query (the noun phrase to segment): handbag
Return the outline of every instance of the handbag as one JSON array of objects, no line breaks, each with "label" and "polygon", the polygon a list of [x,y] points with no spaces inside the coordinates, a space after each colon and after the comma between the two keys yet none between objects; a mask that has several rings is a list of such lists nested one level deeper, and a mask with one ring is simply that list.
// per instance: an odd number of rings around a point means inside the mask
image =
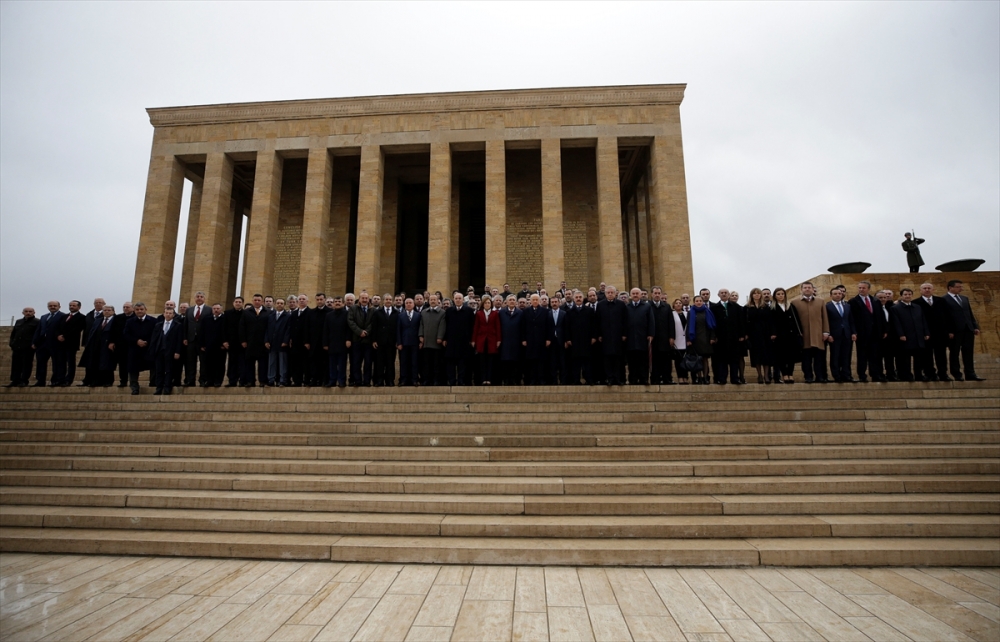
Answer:
[{"label": "handbag", "polygon": [[681,361],[681,368],[688,372],[701,372],[703,369],[703,358],[692,350],[688,350],[685,354]]}]

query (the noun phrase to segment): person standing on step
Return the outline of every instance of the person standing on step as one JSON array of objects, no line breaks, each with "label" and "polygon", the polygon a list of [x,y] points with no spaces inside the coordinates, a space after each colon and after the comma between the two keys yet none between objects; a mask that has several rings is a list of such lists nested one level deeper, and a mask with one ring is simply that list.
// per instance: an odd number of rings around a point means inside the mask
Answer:
[{"label": "person standing on step", "polygon": [[436,293],[428,295],[429,307],[421,313],[419,335],[422,341],[420,352],[423,357],[423,364],[424,370],[421,374],[421,385],[444,386],[443,342],[444,343],[447,324],[444,311],[440,305],[440,296]]},{"label": "person standing on step", "polygon": [[245,351],[239,337],[239,328],[243,313],[244,301],[243,297],[237,296],[233,302],[233,307],[225,312],[223,322],[224,330],[223,349],[226,353],[227,361],[227,387],[237,387],[240,383],[243,373]]},{"label": "person standing on step", "polygon": [[630,385],[647,385],[650,365],[650,353],[656,331],[656,324],[652,306],[647,302],[641,300],[642,292],[641,288],[632,288],[629,293],[629,301],[626,305],[628,320],[626,331],[626,354],[628,370],[628,381]]},{"label": "person standing on step", "polygon": [[806,383],[827,383],[826,354],[826,345],[829,341],[829,322],[825,307],[825,302],[816,296],[814,285],[810,282],[806,282],[801,285],[802,295],[790,303],[794,307],[801,326],[802,334],[802,368]]},{"label": "person standing on step", "polygon": [[60,310],[61,304],[54,300],[48,302],[47,307],[49,312],[41,317],[32,340],[31,348],[35,350],[36,364],[36,387],[44,387],[46,383],[46,376],[50,359],[52,364],[52,371],[51,386],[61,386],[65,378],[65,368],[66,362],[63,347],[64,343],[57,340],[61,329],[61,324],[67,315]]},{"label": "person standing on step", "polygon": [[324,331],[321,343],[322,348],[328,356],[328,371],[323,377],[323,387],[329,387],[336,386],[340,388],[346,387],[348,378],[347,371],[347,359],[348,353],[351,348],[354,335],[348,323],[348,317],[349,311],[345,308],[343,298],[336,296],[331,299],[332,307],[324,318]]},{"label": "person standing on step", "polygon": [[747,305],[743,308],[748,340],[748,346],[751,365],[757,372],[757,383],[762,384],[770,384],[772,380],[773,348],[777,337],[775,333],[771,308],[765,302],[762,289],[754,288],[750,292]]},{"label": "person standing on step", "polygon": [[746,333],[742,307],[737,303],[730,300],[730,293],[728,289],[723,288],[718,291],[719,302],[709,306],[715,318],[717,342],[715,346],[712,361],[714,380],[716,384],[725,385],[728,379],[730,383],[737,385],[741,384],[739,372],[739,361],[743,360],[743,348]]},{"label": "person standing on step", "polygon": [[948,333],[949,343],[949,357],[952,376],[957,382],[963,380],[963,375],[959,367],[959,354],[961,353],[962,361],[964,368],[964,379],[970,381],[984,381],[975,373],[974,352],[975,337],[980,336],[980,328],[971,307],[971,300],[962,294],[964,284],[961,280],[953,279],[947,283],[948,293],[944,298],[950,312],[950,320]]},{"label": "person standing on step", "polygon": [[914,298],[913,303],[921,308],[922,313],[927,322],[930,333],[930,338],[926,343],[921,359],[923,366],[923,374],[926,379],[932,381],[949,381],[946,350],[948,342],[947,335],[951,316],[944,298],[933,295],[934,287],[932,283],[925,283],[920,286],[920,296]]},{"label": "person standing on step", "polygon": [[[308,372],[305,378],[305,386],[322,386],[328,383],[329,369],[328,352],[323,349],[323,340],[326,316],[333,308],[327,306],[328,301],[325,293],[316,293],[315,298],[315,307],[306,312],[306,325],[304,341],[304,345],[308,353]],[[343,299],[340,303],[343,307]]]},{"label": "person standing on step", "polygon": [[305,347],[306,323],[309,311],[308,304],[308,297],[304,294],[299,294],[297,298],[296,310],[291,311],[290,328],[289,375],[292,387],[301,387],[308,376],[308,352]]},{"label": "person standing on step", "polygon": [[61,342],[65,361],[65,375],[62,384],[66,386],[71,386],[75,379],[76,369],[78,365],[77,356],[81,346],[83,334],[86,324],[86,316],[81,312],[82,302],[74,300],[69,303],[69,312],[62,322],[57,340]]},{"label": "person standing on step", "polygon": [[[571,385],[579,385],[582,378],[589,385],[595,385],[591,360],[593,347],[597,342],[595,334],[595,310],[584,303],[584,294],[577,289],[573,294],[574,301],[571,309],[566,312],[566,345],[569,377],[567,382]],[[513,305],[512,298],[509,305]]]},{"label": "person standing on step", "polygon": [[195,293],[195,303],[185,311],[184,334],[184,340],[185,386],[195,386],[196,372],[199,368],[200,360],[200,374],[197,378],[200,385],[205,387],[207,378],[205,371],[204,354],[201,348],[203,344],[203,324],[211,309],[205,303],[205,293],[200,291]]},{"label": "person standing on step", "polygon": [[273,301],[274,309],[267,318],[267,326],[265,332],[265,346],[268,351],[268,370],[267,385],[272,387],[277,386],[286,387],[290,384],[288,370],[288,350],[290,338],[290,326],[291,314],[285,310],[285,299],[279,298]]},{"label": "person standing on step", "polygon": [[897,359],[897,374],[901,381],[927,380],[923,374],[923,349],[930,336],[929,327],[920,307],[912,303],[913,291],[909,288],[903,288],[900,292],[900,300],[892,309],[891,317],[900,343]]},{"label": "person standing on step", "polygon": [[[85,348],[88,341],[91,336],[94,321],[102,318],[105,300],[99,297],[94,299],[94,305],[93,309],[84,315],[85,322],[83,331],[81,337],[81,347]],[[78,365],[85,367],[84,379],[80,385],[87,386],[92,385],[88,378],[89,373],[86,369],[89,361],[84,359],[83,353]]]},{"label": "person standing on step", "polygon": [[886,321],[881,302],[870,293],[871,284],[867,281],[860,281],[857,286],[858,294],[848,302],[853,319],[857,338],[855,343],[857,362],[856,370],[859,382],[868,383],[869,372],[872,381],[881,381],[885,379],[880,354],[881,343],[886,331]]},{"label": "person standing on step", "polygon": [[473,369],[471,361],[474,351],[471,344],[475,319],[475,312],[460,292],[455,291],[452,298],[454,305],[445,310],[445,321],[446,325],[445,336],[443,344],[445,357],[447,382],[449,386],[462,385],[470,385],[472,379]]},{"label": "person standing on step", "polygon": [[629,323],[629,315],[626,304],[618,298],[618,293],[616,287],[612,285],[605,285],[605,300],[598,303],[596,311],[598,334],[598,340],[603,358],[605,382],[609,385],[624,385],[624,380],[622,376]]},{"label": "person standing on step", "polygon": [[669,340],[675,337],[673,312],[672,308],[664,299],[661,287],[654,285],[651,289],[652,300],[649,305],[653,314],[655,332],[652,344],[651,355],[651,376],[650,383],[654,385],[670,385],[674,383],[672,373],[672,364],[674,360],[674,348]]},{"label": "person standing on step", "polygon": [[205,374],[206,386],[220,388],[224,379],[226,352],[224,347],[225,337],[225,319],[221,304],[212,305],[211,312],[203,322],[203,332],[201,340],[202,361]]},{"label": "person standing on step", "polygon": [[891,309],[894,305],[891,291],[883,289],[876,293],[876,298],[881,305],[884,322],[882,339],[879,345],[879,354],[885,374],[882,380],[890,382],[897,381],[896,357],[898,350],[898,338],[891,317]]},{"label": "person standing on step", "polygon": [[421,346],[420,327],[421,312],[416,309],[414,298],[405,298],[404,309],[397,322],[396,348],[399,352],[400,368],[399,386],[419,386],[419,366],[418,353]]},{"label": "person standing on step", "polygon": [[506,297],[506,306],[499,311],[499,315],[501,343],[499,352],[500,366],[500,376],[502,385],[519,385],[521,381],[521,368],[520,361],[522,349],[522,319],[523,311],[517,307],[517,300],[515,294],[511,294]]},{"label": "person standing on step", "polygon": [[7,387],[26,387],[29,383],[32,371],[35,351],[32,345],[32,341],[40,321],[36,318],[34,307],[25,307],[22,311],[22,318],[16,321],[9,339],[9,344],[12,354],[10,382]]},{"label": "person standing on step", "polygon": [[830,359],[830,371],[835,382],[840,383],[855,383],[851,370],[851,360],[853,344],[857,337],[854,321],[849,305],[843,301],[844,293],[840,288],[834,288],[829,292],[832,300],[826,303],[826,311],[830,333],[828,338]]},{"label": "person standing on step", "polygon": [[112,333],[113,337],[114,349],[119,381],[118,387],[128,387],[128,349],[124,342],[124,332],[125,326],[128,321],[133,315],[133,303],[127,300],[123,305],[123,312],[115,315],[115,321]]},{"label": "person standing on step", "polygon": [[774,359],[780,379],[774,378],[774,383],[794,384],[794,365],[799,360],[802,350],[802,335],[801,324],[795,309],[787,299],[787,291],[780,287],[773,291],[773,312],[772,316],[775,334],[774,349]]},{"label": "person standing on step", "polygon": [[362,290],[358,297],[358,304],[348,307],[348,324],[353,333],[350,355],[351,386],[367,387],[371,385],[372,365],[372,327],[374,312],[367,291]]},{"label": "person standing on step", "polygon": [[173,369],[181,365],[183,346],[184,328],[179,319],[175,318],[175,311],[169,308],[164,311],[163,320],[156,322],[149,345],[149,355],[153,358],[155,395],[171,395],[174,379],[172,373]]},{"label": "person standing on step", "polygon": [[148,354],[149,342],[151,341],[156,321],[148,315],[145,304],[137,301],[133,306],[134,314],[126,323],[123,333],[123,339],[128,351],[128,361],[129,383],[132,395],[139,395],[139,373],[150,369]]},{"label": "person standing on step", "polygon": [[395,365],[397,352],[396,343],[398,322],[400,313],[393,306],[393,296],[387,292],[382,297],[381,304],[373,314],[372,325],[372,347],[374,351],[375,370],[373,376],[373,382],[376,387],[384,386],[393,388],[396,378],[396,369]]},{"label": "person standing on step", "polygon": [[239,334],[240,345],[244,348],[244,363],[242,382],[244,388],[253,388],[259,379],[261,388],[266,386],[269,355],[265,343],[265,339],[268,320],[272,312],[263,306],[264,297],[260,294],[254,294],[252,298],[252,305],[245,308],[240,319]]},{"label": "person standing on step", "polygon": [[472,338],[472,344],[479,362],[479,370],[483,385],[492,385],[494,380],[495,362],[502,340],[499,311],[493,309],[493,300],[485,295],[482,299],[482,308],[476,312]]}]

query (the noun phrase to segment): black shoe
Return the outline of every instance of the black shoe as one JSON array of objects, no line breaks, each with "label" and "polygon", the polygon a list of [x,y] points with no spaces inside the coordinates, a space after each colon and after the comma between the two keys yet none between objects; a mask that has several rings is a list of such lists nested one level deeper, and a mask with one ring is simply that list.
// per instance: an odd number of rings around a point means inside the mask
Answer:
[{"label": "black shoe", "polygon": [[121,388],[128,387],[128,384],[126,383],[119,383],[117,387]]},{"label": "black shoe", "polygon": [[867,383],[869,382],[869,379],[866,377],[868,376],[863,376],[854,382]]},{"label": "black shoe", "polygon": [[952,381],[952,379],[946,375],[941,375],[938,379],[942,382],[948,382]]},{"label": "black shoe", "polygon": [[139,390],[135,389],[134,389],[131,391],[131,395],[138,395],[140,394]]},{"label": "black shoe", "polygon": [[172,389],[168,388],[169,389],[165,389],[163,393],[165,395],[171,395],[172,393]]},{"label": "black shoe", "polygon": [[162,395],[163,393],[164,392],[160,389],[158,389],[152,394],[157,395]]},{"label": "black shoe", "polygon": [[964,381],[964,379],[963,375],[959,374],[954,376],[954,380],[958,382]]},{"label": "black shoe", "polygon": [[976,375],[972,375],[972,376],[966,378],[968,382],[969,381],[983,381],[987,380]]}]

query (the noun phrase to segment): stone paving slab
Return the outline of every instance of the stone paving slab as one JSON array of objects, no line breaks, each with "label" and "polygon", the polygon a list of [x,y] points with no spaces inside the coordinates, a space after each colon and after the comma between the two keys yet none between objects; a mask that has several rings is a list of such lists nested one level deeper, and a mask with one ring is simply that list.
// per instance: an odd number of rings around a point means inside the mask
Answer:
[{"label": "stone paving slab", "polygon": [[1000,568],[714,568],[519,567],[509,566],[391,564],[34,554],[0,554],[0,631],[5,642],[36,640],[241,640],[400,640],[502,641],[513,640],[676,640],[681,641],[722,640],[997,641],[1000,637]]}]

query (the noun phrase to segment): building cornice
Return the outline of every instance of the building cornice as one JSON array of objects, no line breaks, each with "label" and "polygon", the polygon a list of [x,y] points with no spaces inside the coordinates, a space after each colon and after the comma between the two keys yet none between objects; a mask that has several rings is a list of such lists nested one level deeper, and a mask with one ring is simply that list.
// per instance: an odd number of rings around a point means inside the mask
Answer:
[{"label": "building cornice", "polygon": [[686,84],[669,84],[486,91],[437,93],[221,104],[147,109],[152,126],[159,127],[246,122],[411,114],[522,110],[526,109],[677,105],[682,102]]}]

